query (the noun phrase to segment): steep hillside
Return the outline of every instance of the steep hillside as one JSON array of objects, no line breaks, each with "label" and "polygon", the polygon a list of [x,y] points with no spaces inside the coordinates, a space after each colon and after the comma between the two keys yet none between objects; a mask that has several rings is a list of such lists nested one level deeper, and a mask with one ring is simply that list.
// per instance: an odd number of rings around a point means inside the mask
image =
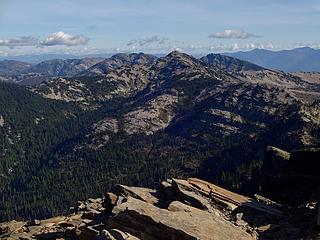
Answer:
[{"label": "steep hillside", "polygon": [[264,68],[254,64],[250,62],[248,62],[220,54],[209,54],[206,56],[201,58],[200,60],[204,62],[214,66],[217,68],[221,68],[225,70],[226,71],[231,72],[250,71],[259,71],[264,70]]},{"label": "steep hillside", "polygon": [[292,74],[296,76],[297,76],[306,81],[311,83],[320,85],[320,73],[318,72],[296,72]]},{"label": "steep hillside", "polygon": [[15,75],[22,72],[31,66],[31,64],[25,62],[21,62],[12,60],[2,60],[4,61],[0,61],[0,75]]},{"label": "steep hillside", "polygon": [[0,159],[0,188],[1,192],[0,211],[1,218],[5,216],[13,216],[11,210],[19,208],[15,199],[20,199],[25,208],[35,196],[30,195],[26,192],[24,196],[20,198],[16,194],[24,189],[24,184],[30,181],[41,167],[57,165],[59,162],[50,162],[48,156],[54,153],[54,149],[58,147],[61,143],[70,139],[80,133],[81,127],[85,125],[86,119],[80,109],[74,105],[45,99],[38,95],[31,92],[20,86],[14,84],[0,83],[0,150],[1,154]]}]

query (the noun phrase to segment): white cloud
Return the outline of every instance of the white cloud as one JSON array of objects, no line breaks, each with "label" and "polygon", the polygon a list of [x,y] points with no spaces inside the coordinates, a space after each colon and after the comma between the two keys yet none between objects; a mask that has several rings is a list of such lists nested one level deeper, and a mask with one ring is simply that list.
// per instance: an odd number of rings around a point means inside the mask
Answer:
[{"label": "white cloud", "polygon": [[0,46],[8,47],[10,48],[26,46],[33,46],[37,45],[39,39],[33,36],[19,36],[21,37],[12,38],[0,39]]},{"label": "white cloud", "polygon": [[90,39],[82,35],[79,35],[73,36],[69,34],[62,32],[58,32],[50,35],[45,38],[44,40],[40,41],[38,37],[32,36],[23,36],[12,38],[0,38],[0,47],[7,47],[12,49],[16,47],[22,47],[51,46],[61,45],[68,46],[73,46],[84,45],[88,43],[89,40]]},{"label": "white cloud", "polygon": [[59,45],[72,46],[85,45],[88,43],[89,39],[83,35],[79,35],[73,36],[64,32],[60,31],[52,34],[47,37],[42,41],[41,41],[39,45],[42,46],[54,46]]},{"label": "white cloud", "polygon": [[273,49],[276,47],[270,42],[268,43],[259,43],[261,44],[253,43],[248,43],[243,46],[242,45],[242,49],[250,50],[251,49],[257,49],[255,48],[262,49]]},{"label": "white cloud", "polygon": [[246,32],[242,30],[234,30],[228,29],[221,32],[217,32],[210,35],[209,34],[209,38],[227,39],[246,39],[254,37],[260,37],[262,36],[251,33]]},{"label": "white cloud", "polygon": [[243,47],[246,49],[253,49],[257,48],[257,45],[253,43],[248,43]]},{"label": "white cloud", "polygon": [[241,49],[241,48],[238,43],[234,43],[230,46],[229,50],[234,51]]},{"label": "white cloud", "polygon": [[273,49],[276,47],[272,44],[274,43],[268,42],[270,43],[263,44],[262,43],[261,48],[266,49]]},{"label": "white cloud", "polygon": [[250,50],[258,48],[259,49],[270,49],[268,50],[275,49],[279,49],[279,47],[270,42],[266,43],[235,43],[228,45],[230,44],[224,44],[220,43],[215,45],[210,46],[207,50],[210,51],[220,52],[231,51]]},{"label": "white cloud", "polygon": [[132,40],[127,43],[127,46],[134,46],[136,45],[141,47],[145,46],[154,45],[162,45],[167,43],[168,42],[168,38],[162,37],[160,37],[156,35],[154,36],[149,37],[134,39]]}]

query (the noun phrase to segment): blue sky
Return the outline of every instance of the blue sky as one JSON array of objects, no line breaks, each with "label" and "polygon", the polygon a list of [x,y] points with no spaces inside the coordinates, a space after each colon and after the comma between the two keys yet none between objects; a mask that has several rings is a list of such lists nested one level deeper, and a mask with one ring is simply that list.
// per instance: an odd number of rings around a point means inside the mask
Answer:
[{"label": "blue sky", "polygon": [[175,49],[191,53],[202,53],[247,50],[255,48],[263,48],[277,50],[305,46],[320,47],[320,0],[314,0],[220,0],[0,0],[0,55],[8,55],[38,53],[66,53],[79,54],[124,51],[141,51],[153,53],[165,53]]}]

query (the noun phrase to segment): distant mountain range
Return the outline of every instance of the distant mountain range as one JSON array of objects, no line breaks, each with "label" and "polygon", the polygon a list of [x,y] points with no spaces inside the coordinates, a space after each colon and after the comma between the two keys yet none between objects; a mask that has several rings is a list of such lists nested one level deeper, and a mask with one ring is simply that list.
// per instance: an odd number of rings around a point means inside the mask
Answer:
[{"label": "distant mountain range", "polygon": [[[303,47],[290,50],[274,51],[267,50],[263,49],[256,49],[249,51],[241,51],[232,53],[228,52],[220,54],[232,57],[258,65],[262,67],[275,70],[279,70],[289,72],[296,72],[300,71],[311,72],[320,72],[320,50],[315,49],[308,47]],[[47,54],[29,55],[11,56],[7,57],[3,56],[0,56],[0,61],[7,60],[12,60],[29,64],[37,64],[44,62],[55,60],[85,59],[92,58],[98,59],[99,57],[104,59],[109,58],[114,54],[108,53],[103,53],[99,54],[94,54],[77,56],[68,54]],[[165,56],[165,54],[152,54],[157,57],[161,57]],[[196,58],[201,58],[201,55],[192,55]]]},{"label": "distant mountain range", "polygon": [[[45,61],[56,60],[67,60],[74,59],[95,58],[101,58],[106,59],[104,58],[109,58],[114,55],[116,55],[116,53],[98,53],[94,54],[77,55],[67,54],[34,54],[26,55],[6,56],[0,56],[0,61],[9,60],[11,60],[21,62],[25,62],[29,64],[37,64]],[[161,57],[165,56],[167,54],[154,54],[154,56]]]},{"label": "distant mountain range", "polygon": [[309,72],[313,71],[320,72],[320,50],[315,49],[308,47],[303,47],[290,50],[274,51],[267,50],[263,49],[255,49],[251,51],[244,52],[226,53],[222,53],[225,55],[237,58],[243,60],[251,62],[266,68],[280,70],[288,72],[293,72],[302,71]]},{"label": "distant mountain range", "polygon": [[114,54],[102,53],[100,54],[94,54],[84,55],[78,56],[80,55],[64,54],[33,54],[27,55],[7,56],[0,56],[0,61],[7,60],[12,60],[16,61],[25,62],[33,64],[37,64],[44,61],[55,60],[59,59],[64,60],[73,59],[92,58],[106,58],[111,56]]}]

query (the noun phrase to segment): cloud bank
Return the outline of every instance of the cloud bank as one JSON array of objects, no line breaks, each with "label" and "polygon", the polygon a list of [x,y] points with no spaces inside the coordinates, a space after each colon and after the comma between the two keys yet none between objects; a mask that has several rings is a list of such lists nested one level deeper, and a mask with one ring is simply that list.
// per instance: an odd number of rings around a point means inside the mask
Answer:
[{"label": "cloud bank", "polygon": [[155,44],[156,45],[162,45],[167,43],[168,39],[169,38],[161,37],[160,37],[156,35],[154,36],[148,37],[135,39],[128,42],[127,45],[128,46],[138,46],[142,47]]},{"label": "cloud bank", "polygon": [[67,33],[61,31],[52,34],[48,36],[43,40],[42,39],[41,41],[39,37],[31,36],[23,36],[12,38],[0,38],[0,47],[7,47],[12,49],[16,47],[25,47],[29,46],[38,47],[55,46],[59,45],[72,47],[73,46],[85,45],[89,42],[89,38],[83,35],[77,35],[73,36]]},{"label": "cloud bank", "polygon": [[217,32],[209,35],[209,38],[227,39],[246,39],[256,37],[260,37],[262,36],[251,33],[246,32],[242,30],[234,30],[228,29],[221,32]]},{"label": "cloud bank", "polygon": [[22,37],[10,38],[4,39],[0,39],[0,46],[12,48],[16,47],[29,46],[34,46],[38,44],[38,38],[37,38],[33,36],[20,36]]},{"label": "cloud bank", "polygon": [[88,43],[89,39],[83,35],[79,35],[73,36],[64,32],[60,31],[52,34],[47,37],[42,41],[40,42],[40,46],[54,46],[58,45],[73,46],[85,45]]}]

